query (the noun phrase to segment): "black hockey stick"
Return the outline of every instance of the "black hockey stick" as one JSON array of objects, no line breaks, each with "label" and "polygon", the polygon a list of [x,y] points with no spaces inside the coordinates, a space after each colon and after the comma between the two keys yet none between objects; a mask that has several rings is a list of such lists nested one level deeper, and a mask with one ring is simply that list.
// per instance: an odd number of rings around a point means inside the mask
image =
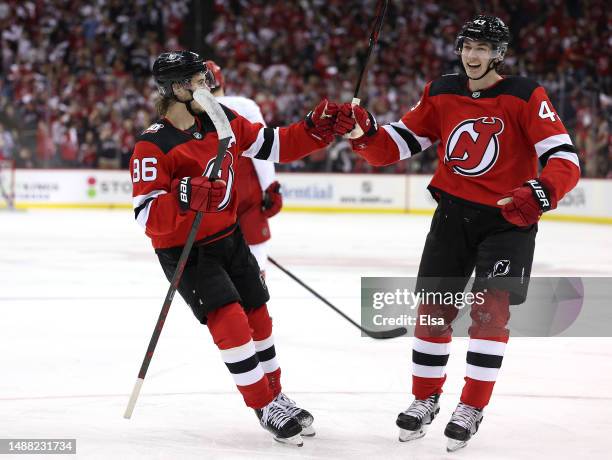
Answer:
[{"label": "black hockey stick", "polygon": [[375,339],[387,339],[399,337],[407,334],[407,329],[402,327],[383,331],[375,331],[367,329],[363,327],[352,319],[326,299],[302,281],[296,276],[277,262],[273,258],[268,256],[268,260],[279,269],[304,288],[332,309],[346,320],[357,328],[363,333],[368,336]]},{"label": "black hockey stick", "polygon": [[[188,257],[193,245],[204,214],[198,210],[195,217],[189,234],[182,251],[169,287],[158,319],[141,366],[138,376],[123,417],[129,419],[133,412],[139,394],[160,336],[174,296],[178,288]],[[226,115],[216,99],[206,90],[195,90],[194,98],[206,111],[216,128],[219,140],[218,150],[209,178],[217,177],[226,151],[232,138],[232,132]]]},{"label": "black hockey stick", "polygon": [[369,40],[369,45],[365,59],[362,65],[356,86],[352,102],[353,105],[359,105],[361,100],[358,96],[363,77],[365,73],[369,60],[371,54],[374,47],[378,41],[379,35],[382,27],[388,4],[388,0],[377,0],[376,15],[373,24]]}]

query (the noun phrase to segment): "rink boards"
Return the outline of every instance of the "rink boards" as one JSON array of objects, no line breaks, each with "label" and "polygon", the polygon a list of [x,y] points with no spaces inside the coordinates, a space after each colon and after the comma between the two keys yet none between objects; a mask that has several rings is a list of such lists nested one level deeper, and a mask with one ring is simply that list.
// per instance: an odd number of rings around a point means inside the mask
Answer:
[{"label": "rink boards", "polygon": [[[296,173],[279,173],[279,180],[283,186],[284,211],[341,212],[397,213],[430,214],[436,205],[426,188],[432,176],[424,175]],[[128,171],[80,170],[28,170],[16,170],[15,201],[18,208],[132,208],[131,179]],[[582,179],[576,188],[559,203],[558,209],[546,215],[547,219],[612,224],[612,202],[605,198],[612,195],[612,181],[603,179]]]}]

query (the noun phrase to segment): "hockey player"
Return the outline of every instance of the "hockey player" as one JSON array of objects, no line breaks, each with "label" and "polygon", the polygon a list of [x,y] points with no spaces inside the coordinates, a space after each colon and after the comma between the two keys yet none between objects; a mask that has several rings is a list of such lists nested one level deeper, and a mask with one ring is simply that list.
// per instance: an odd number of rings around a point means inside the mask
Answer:
[{"label": "hockey player", "polygon": [[201,57],[194,52],[180,51],[161,54],[154,62],[152,72],[159,89],[160,97],[157,106],[160,118],[138,137],[130,163],[133,185],[133,204],[136,220],[145,230],[151,241],[166,276],[170,281],[197,211],[206,212],[187,262],[178,290],[200,322],[207,325],[213,339],[247,406],[254,409],[263,427],[272,433],[275,439],[284,443],[302,445],[302,435],[314,434],[311,414],[297,406],[282,393],[279,368],[276,358],[271,320],[267,310],[268,292],[256,261],[250,252],[236,223],[237,202],[234,187],[237,161],[241,155],[274,161],[290,162],[327,145],[332,140],[336,106],[323,101],[304,120],[283,128],[268,128],[250,122],[230,109],[224,108],[233,132],[233,139],[224,156],[219,177],[210,179],[202,173],[210,170],[217,152],[218,137],[211,119],[193,99],[193,91],[200,88],[206,89],[213,78]]},{"label": "hockey player", "polygon": [[[580,174],[576,151],[564,126],[542,87],[524,77],[502,77],[498,72],[509,43],[509,29],[498,17],[480,15],[463,26],[456,40],[456,52],[460,57],[464,73],[443,76],[427,84],[419,102],[397,122],[379,127],[372,115],[360,106],[341,105],[335,128],[336,134],[350,136],[353,150],[374,165],[387,165],[410,157],[438,142],[438,166],[428,188],[438,203],[425,244],[418,272],[417,293],[421,288],[463,291],[473,271],[477,277],[472,291],[484,294],[484,301],[472,304],[465,382],[458,405],[445,429],[449,452],[464,447],[483,419],[483,409],[489,402],[508,340],[509,305],[522,303],[526,297],[534,250],[538,222],[543,212],[555,209],[559,200],[576,185]],[[413,347],[413,392],[415,400],[397,419],[401,442],[421,437],[438,412],[452,335],[451,322],[458,312],[455,307],[421,304],[417,314],[445,319],[444,326],[416,325]],[[440,277],[441,283],[435,286],[432,277]],[[543,168],[538,177],[538,158]]]},{"label": "hockey player", "polygon": [[[282,207],[282,196],[280,192],[280,185],[275,176],[274,163],[241,156],[238,162],[236,181],[239,185],[236,189],[238,204],[237,210],[238,222],[251,251],[255,257],[264,277],[267,264],[268,244],[271,235],[267,219],[279,213]],[[240,96],[225,96],[225,80],[220,67],[213,60],[205,63],[215,79],[211,84],[211,91],[224,106],[228,107],[253,123],[265,124],[260,108],[253,100]]]}]

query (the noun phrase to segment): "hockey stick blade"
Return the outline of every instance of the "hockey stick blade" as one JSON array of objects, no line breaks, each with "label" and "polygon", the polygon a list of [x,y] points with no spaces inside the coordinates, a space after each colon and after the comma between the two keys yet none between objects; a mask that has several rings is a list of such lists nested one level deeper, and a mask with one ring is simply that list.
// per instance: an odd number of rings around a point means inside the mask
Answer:
[{"label": "hockey stick blade", "polygon": [[313,295],[341,316],[351,324],[360,330],[364,334],[375,339],[387,339],[396,338],[407,334],[407,329],[402,327],[383,331],[374,331],[363,327],[352,319],[313,289],[306,284],[291,272],[281,265],[274,259],[268,256],[268,260],[280,270]]}]

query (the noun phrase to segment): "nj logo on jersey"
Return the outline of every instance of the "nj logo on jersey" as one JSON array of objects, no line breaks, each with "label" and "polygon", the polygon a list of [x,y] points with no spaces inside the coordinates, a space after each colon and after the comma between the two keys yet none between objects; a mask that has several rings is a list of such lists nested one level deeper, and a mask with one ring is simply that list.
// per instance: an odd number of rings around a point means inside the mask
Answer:
[{"label": "nj logo on jersey", "polygon": [[444,162],[457,174],[468,176],[479,176],[490,170],[498,159],[499,153],[499,143],[498,136],[503,132],[504,124],[500,118],[494,117],[484,117],[477,119],[469,119],[461,122],[452,131],[447,141]]},{"label": "nj logo on jersey", "polygon": [[[226,193],[223,199],[219,205],[217,210],[222,210],[226,208],[230,202],[233,182],[235,175],[233,167],[233,155],[228,149],[224,155],[217,178],[223,180],[227,183]],[[210,177],[215,159],[215,156],[209,160],[204,170],[206,176]]]}]

